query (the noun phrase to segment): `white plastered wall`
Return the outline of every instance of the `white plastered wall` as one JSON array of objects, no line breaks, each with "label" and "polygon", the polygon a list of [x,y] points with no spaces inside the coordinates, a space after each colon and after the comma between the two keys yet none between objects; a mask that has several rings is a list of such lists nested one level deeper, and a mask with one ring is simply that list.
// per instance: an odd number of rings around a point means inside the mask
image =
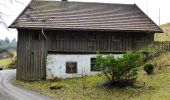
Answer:
[{"label": "white plastered wall", "polygon": [[[47,59],[47,63],[46,67],[47,65],[46,71],[47,75],[46,77],[47,79],[51,79],[55,77],[68,78],[73,77],[77,77],[85,74],[88,75],[94,75],[98,73],[96,72],[92,72],[90,71],[91,67],[91,58],[95,58],[96,56],[96,54],[48,54]],[[77,73],[75,74],[70,74],[66,73],[66,62],[77,62]],[[113,55],[116,57],[121,56],[120,54],[115,54],[117,55]]]}]

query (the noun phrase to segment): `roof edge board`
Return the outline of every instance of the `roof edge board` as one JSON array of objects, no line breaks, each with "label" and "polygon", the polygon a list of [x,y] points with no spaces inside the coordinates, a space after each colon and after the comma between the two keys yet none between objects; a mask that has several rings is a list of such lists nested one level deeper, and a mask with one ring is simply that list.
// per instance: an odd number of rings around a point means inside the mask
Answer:
[{"label": "roof edge board", "polygon": [[75,3],[92,3],[97,4],[95,3],[100,4],[112,4],[110,5],[114,4],[127,5],[135,5],[132,3],[113,3],[109,2],[111,3],[105,2],[92,2],[80,1],[82,2],[78,1],[71,1],[67,0],[69,1],[65,1],[59,0],[61,1],[51,0],[32,0],[34,1],[38,1],[39,2],[44,1],[51,2],[49,1],[56,2],[62,2]]},{"label": "roof edge board", "polygon": [[[80,30],[89,31],[108,31],[119,32],[123,32],[121,31],[126,32],[143,32],[152,33],[161,32],[159,31],[153,31],[139,30],[119,30],[105,29],[87,29],[73,28],[64,28],[64,30],[68,31],[70,30],[71,31],[82,31]],[[21,30],[19,29],[23,30],[21,29],[25,30],[23,29],[28,30],[30,29],[35,30],[43,30],[41,29],[46,30],[63,30],[62,28],[47,28],[49,29],[45,28],[41,28],[40,26],[40,28],[26,27],[18,27],[17,29]]]},{"label": "roof edge board", "polygon": [[160,31],[160,33],[164,33],[162,29],[159,27],[161,26],[159,26],[146,14],[135,4],[133,5],[136,6],[148,19],[154,24],[155,24]]}]

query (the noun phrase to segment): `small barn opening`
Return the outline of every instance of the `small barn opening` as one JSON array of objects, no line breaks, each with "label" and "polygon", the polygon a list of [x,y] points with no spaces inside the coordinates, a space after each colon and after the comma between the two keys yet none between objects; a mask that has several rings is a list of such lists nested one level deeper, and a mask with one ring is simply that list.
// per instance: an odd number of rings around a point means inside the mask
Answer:
[{"label": "small barn opening", "polygon": [[66,73],[77,73],[77,62],[66,62]]},{"label": "small barn opening", "polygon": [[40,40],[40,34],[38,33],[36,33],[32,35],[32,40]]},{"label": "small barn opening", "polygon": [[91,71],[97,71],[96,67],[95,69],[95,64],[96,58],[92,58],[90,59],[91,65]]}]

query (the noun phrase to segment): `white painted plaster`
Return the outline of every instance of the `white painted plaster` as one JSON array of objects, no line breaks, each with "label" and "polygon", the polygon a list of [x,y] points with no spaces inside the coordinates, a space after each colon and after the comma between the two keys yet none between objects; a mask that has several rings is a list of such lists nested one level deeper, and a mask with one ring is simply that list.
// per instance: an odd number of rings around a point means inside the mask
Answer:
[{"label": "white painted plaster", "polygon": [[[91,58],[95,58],[96,56],[96,54],[80,54],[82,55],[74,54],[48,54],[47,59],[47,66],[46,70],[47,74],[46,78],[49,79],[51,79],[55,77],[67,78],[74,77],[78,77],[84,75],[95,75],[99,72],[92,72],[90,71],[91,67],[91,61],[90,63]],[[77,73],[75,74],[70,74],[66,73],[66,62],[77,62]],[[121,56],[120,54],[118,55],[113,55],[116,57]]]}]

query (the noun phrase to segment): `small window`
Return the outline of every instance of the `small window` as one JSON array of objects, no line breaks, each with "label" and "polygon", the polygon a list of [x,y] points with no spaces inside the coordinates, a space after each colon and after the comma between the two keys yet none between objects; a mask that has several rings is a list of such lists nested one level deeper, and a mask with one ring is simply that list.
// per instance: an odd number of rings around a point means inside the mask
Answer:
[{"label": "small window", "polygon": [[56,36],[56,40],[65,40],[64,34],[57,34]]},{"label": "small window", "polygon": [[77,73],[77,62],[66,62],[66,73]]},{"label": "small window", "polygon": [[138,42],[145,40],[145,35],[141,34],[132,34],[132,40],[136,41],[140,41]]},{"label": "small window", "polygon": [[95,64],[96,58],[91,58],[91,71],[97,71],[96,67],[95,69]]},{"label": "small window", "polygon": [[37,35],[36,33],[32,35],[32,39],[35,40],[40,40],[40,37],[39,32]]},{"label": "small window", "polygon": [[96,40],[96,34],[92,33],[94,34],[90,34],[90,40]]},{"label": "small window", "polygon": [[143,40],[143,36],[141,35],[136,35],[135,40],[138,41],[142,41]]},{"label": "small window", "polygon": [[115,42],[119,42],[120,41],[120,37],[117,35],[113,35],[112,37],[112,41]]}]

